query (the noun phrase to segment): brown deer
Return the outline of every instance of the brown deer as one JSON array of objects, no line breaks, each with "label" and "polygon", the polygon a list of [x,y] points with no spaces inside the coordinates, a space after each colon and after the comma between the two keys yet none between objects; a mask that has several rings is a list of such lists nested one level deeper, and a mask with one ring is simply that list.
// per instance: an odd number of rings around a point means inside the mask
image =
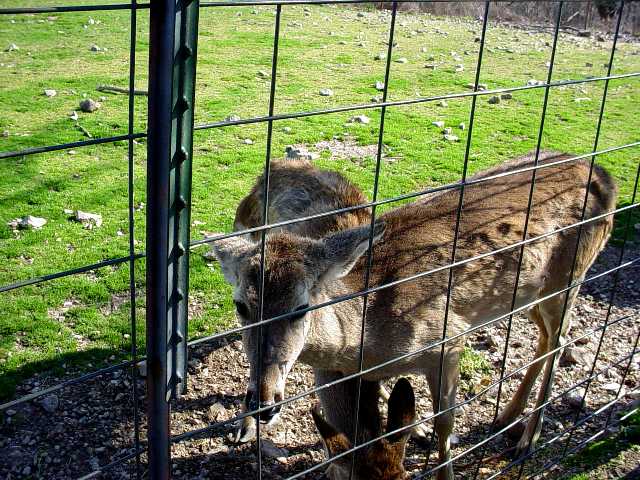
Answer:
[{"label": "brown deer", "polygon": [[[280,222],[345,208],[366,204],[368,200],[356,186],[339,173],[316,168],[309,161],[286,159],[272,162],[270,167],[268,201],[268,223]],[[359,225],[370,224],[371,212],[368,207],[287,225],[276,230],[286,231],[313,238],[321,238],[330,233],[348,229]],[[263,225],[265,177],[263,173],[257,180],[251,191],[240,203],[236,211],[234,222],[234,231],[239,231]],[[245,417],[232,437],[233,442],[247,442],[255,439],[256,429],[254,417]],[[260,241],[261,232],[254,232],[248,236],[254,241]],[[249,396],[243,403],[242,411],[248,411]],[[425,437],[425,433],[421,431],[421,436]],[[275,415],[271,421],[277,420]]]},{"label": "brown deer", "polygon": [[[459,356],[465,340],[462,335],[445,343],[442,388],[439,392],[440,347],[424,348],[442,339],[448,279],[460,191],[451,189],[424,201],[407,204],[384,213],[375,226],[370,286],[382,288],[370,294],[364,328],[364,366],[365,370],[401,356],[406,358],[368,371],[362,379],[371,383],[403,374],[421,372],[426,376],[435,408],[439,408],[433,424],[438,437],[439,460],[447,465],[438,471],[438,479],[453,479],[449,437],[453,427],[453,411],[459,374]],[[363,303],[361,296],[307,312],[309,306],[363,290],[370,226],[359,226],[314,239],[287,231],[267,235],[266,247],[263,319],[289,314],[286,318],[263,325],[261,357],[257,358],[258,328],[248,329],[244,338],[251,371],[247,402],[254,407],[259,388],[263,421],[269,420],[277,410],[267,408],[284,398],[285,379],[297,358],[314,368],[317,384],[358,371]],[[459,226],[456,261],[465,260],[521,241],[533,172],[527,171],[467,186]],[[525,245],[515,304],[516,309],[567,287],[575,251],[574,280],[580,281],[606,243],[613,225],[610,215],[582,226],[579,246],[576,226]],[[473,327],[510,312],[520,248],[516,246],[454,267],[446,334],[448,339]],[[529,239],[579,222],[590,170],[588,161],[580,160],[542,168],[537,173],[528,231]],[[234,286],[234,301],[242,324],[250,325],[258,321],[260,245],[242,237],[232,237],[212,244],[226,279]],[[565,293],[541,301],[528,310],[528,317],[539,329],[536,357],[553,349],[557,337],[562,345],[569,324],[562,317]],[[536,379],[544,365],[543,386],[553,380],[556,356],[550,356],[530,365],[517,391],[497,420],[502,427],[521,415]],[[615,209],[616,188],[610,176],[596,165],[590,182],[585,214],[587,219]],[[516,449],[521,453],[537,442],[540,410],[531,416]],[[483,172],[474,178],[485,177],[534,164],[529,155]],[[548,153],[541,155],[541,164],[567,159],[567,155]],[[576,298],[578,287],[569,292],[567,312]],[[541,387],[536,403],[541,406],[548,392]],[[435,269],[431,274],[401,282],[405,278]]]},{"label": "brown deer", "polygon": [[[416,421],[414,392],[409,381],[405,378],[400,378],[395,385],[388,399],[388,413],[386,433],[390,435],[356,451],[356,460],[352,480],[403,480],[407,477],[403,464],[406,444],[410,433],[406,428]],[[313,419],[322,438],[327,453],[330,458],[348,451],[353,447],[354,408],[357,396],[357,381],[347,381],[319,392],[327,420],[321,416],[317,407],[312,410]],[[378,402],[379,394],[377,386],[374,382],[367,382],[362,384],[360,396],[360,425],[358,437],[358,444],[377,438],[383,434]],[[327,469],[327,476],[332,480],[350,479],[352,455],[345,455],[333,461]]]}]

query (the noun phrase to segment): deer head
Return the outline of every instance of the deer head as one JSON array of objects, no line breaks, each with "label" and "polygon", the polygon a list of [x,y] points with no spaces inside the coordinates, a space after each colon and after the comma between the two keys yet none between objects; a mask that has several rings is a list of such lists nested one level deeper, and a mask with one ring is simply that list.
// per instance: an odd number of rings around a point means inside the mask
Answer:
[{"label": "deer head", "polygon": [[[406,443],[410,435],[410,429],[405,429],[382,439],[362,449],[356,453],[356,457],[353,480],[402,480],[406,478],[406,473],[403,465]],[[388,416],[386,434],[410,425],[415,422],[415,399],[413,390],[409,381],[405,378],[401,378],[395,385],[388,402]],[[317,408],[312,411],[314,421],[330,458],[346,452],[352,448],[352,442],[344,433],[339,431],[321,416]],[[335,460],[327,470],[327,474],[331,480],[349,479],[350,475],[352,459],[351,455],[345,455]],[[381,425],[373,426],[364,424],[363,428],[370,428],[374,438],[381,435],[382,431]],[[369,400],[377,407],[377,398]],[[368,418],[363,418],[365,424]]]},{"label": "deer head", "polygon": [[[291,368],[303,349],[313,317],[321,315],[321,311],[304,312],[324,286],[349,273],[357,261],[368,248],[370,227],[366,226],[338,232],[319,240],[315,240],[283,232],[271,234],[266,237],[264,261],[264,291],[262,309],[262,319],[269,319],[285,314],[291,316],[243,331],[243,342],[250,364],[250,379],[245,402],[250,411],[260,407],[267,407],[284,398],[285,380]],[[242,325],[252,325],[260,320],[261,256],[261,244],[253,242],[243,237],[231,237],[214,243],[213,249],[226,279],[234,288],[233,296],[238,318]],[[263,422],[271,422],[279,411],[276,407],[262,412],[260,417]],[[384,226],[380,223],[374,226],[374,242],[383,234]],[[258,388],[260,401],[258,406]]]}]

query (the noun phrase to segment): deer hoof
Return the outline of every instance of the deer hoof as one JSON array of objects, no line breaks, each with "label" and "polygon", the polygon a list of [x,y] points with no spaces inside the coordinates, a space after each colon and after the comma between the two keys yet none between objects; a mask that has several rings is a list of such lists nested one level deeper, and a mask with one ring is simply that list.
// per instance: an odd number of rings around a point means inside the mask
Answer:
[{"label": "deer hoof", "polygon": [[241,420],[239,426],[237,423],[235,427],[235,431],[231,432],[228,436],[229,441],[234,444],[243,443],[247,443],[256,440],[256,428],[255,419],[252,417],[246,417]]},{"label": "deer hoof", "polygon": [[429,432],[427,428],[424,424],[419,424],[414,427],[411,431],[411,437],[417,444],[421,446],[426,447],[430,444],[430,437]]}]

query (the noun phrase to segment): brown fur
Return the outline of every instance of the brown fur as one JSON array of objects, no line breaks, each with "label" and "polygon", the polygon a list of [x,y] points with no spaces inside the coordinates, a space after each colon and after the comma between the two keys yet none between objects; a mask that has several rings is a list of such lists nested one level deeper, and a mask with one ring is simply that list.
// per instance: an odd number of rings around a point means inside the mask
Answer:
[{"label": "brown fur", "polygon": [[[441,267],[434,273],[370,293],[364,329],[364,369],[416,351],[442,339],[448,280],[460,190],[449,190],[384,213],[379,220],[385,231],[374,247],[370,287],[380,286]],[[446,335],[451,336],[510,312],[520,250],[519,246],[496,253],[491,252],[522,240],[533,172],[524,172],[465,187],[455,262],[484,254],[488,256],[454,267]],[[277,293],[291,287],[293,294],[284,304],[277,294],[264,300],[291,311],[302,303],[317,304],[363,289],[369,228],[360,226],[315,240],[281,232],[268,236],[266,255],[275,274],[268,277],[267,290]],[[363,298],[358,297],[310,312],[305,318],[303,338],[300,325],[289,323],[290,334],[274,335],[267,333],[263,373],[278,362],[289,364],[297,358],[313,366],[319,382],[358,371]],[[525,245],[515,305],[519,307],[566,288],[571,280],[580,281],[607,241],[614,221],[612,216],[582,225],[573,280],[569,278],[579,229],[575,227]],[[541,236],[580,221],[589,171],[589,162],[584,160],[538,169],[526,238]],[[458,379],[459,359],[465,337],[447,342],[444,352],[442,390],[438,390],[440,347],[426,350],[367,373],[362,380],[375,383],[383,379],[412,372],[425,373],[436,409],[447,410],[454,405]],[[557,295],[538,303],[528,311],[529,318],[540,330],[537,352],[538,357],[554,347],[559,334],[561,345],[568,328],[568,318],[562,319],[565,295]],[[508,424],[522,413],[539,372],[544,368],[543,385],[552,382],[556,364],[551,357],[531,365],[517,391],[498,419],[499,427]],[[587,219],[615,209],[616,187],[604,169],[595,167],[585,213]],[[242,266],[256,258],[259,248],[245,241],[220,242],[216,251],[223,264]],[[434,421],[442,463],[450,458],[449,436],[453,427],[453,415],[450,411],[439,414]],[[541,411],[531,416],[517,448],[522,452],[534,444],[539,434],[538,421]],[[516,159],[480,173],[471,178],[484,178],[533,164],[531,156]],[[229,276],[238,298],[246,301],[242,281]],[[301,259],[278,257],[285,245],[300,252]],[[543,152],[542,164],[563,159],[568,156]],[[437,472],[440,479],[454,478],[451,464]],[[578,291],[578,287],[569,292],[567,307],[571,309]],[[542,405],[550,392],[541,388],[536,404]],[[348,423],[347,414],[337,417]],[[254,381],[269,381],[267,375]],[[341,403],[339,394],[333,402]]]},{"label": "brown fur", "polygon": [[[360,190],[339,173],[315,168],[310,162],[298,160],[284,160],[271,162],[269,181],[269,199],[268,222],[274,223],[364,204],[369,202]],[[370,221],[370,208],[362,208],[343,213],[288,225],[285,230],[313,238],[320,238],[328,233],[347,229]],[[257,181],[251,191],[239,204],[234,222],[234,230],[238,231],[263,225],[264,191],[264,173]],[[252,238],[257,241],[260,237],[260,233],[253,233]]]}]

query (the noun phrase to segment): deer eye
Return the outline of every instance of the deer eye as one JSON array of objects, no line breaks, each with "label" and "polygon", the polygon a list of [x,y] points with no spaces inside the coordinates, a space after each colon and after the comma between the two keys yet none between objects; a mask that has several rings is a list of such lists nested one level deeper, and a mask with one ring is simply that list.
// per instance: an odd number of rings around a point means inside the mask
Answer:
[{"label": "deer eye", "polygon": [[306,314],[307,313],[306,309],[310,307],[309,306],[307,303],[296,308],[294,312],[302,311],[298,313],[295,313],[288,318],[292,321],[297,320],[303,318]]},{"label": "deer eye", "polygon": [[234,302],[238,315],[245,318],[248,318],[248,312],[249,314],[248,308],[245,303],[244,303],[240,301],[235,301],[234,299]]}]

